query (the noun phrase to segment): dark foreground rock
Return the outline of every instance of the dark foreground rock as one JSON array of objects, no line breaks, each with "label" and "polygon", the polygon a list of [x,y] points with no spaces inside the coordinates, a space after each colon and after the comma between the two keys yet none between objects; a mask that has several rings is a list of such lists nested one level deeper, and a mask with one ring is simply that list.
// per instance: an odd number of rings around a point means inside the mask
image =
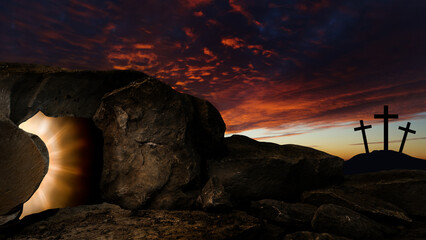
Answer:
[{"label": "dark foreground rock", "polygon": [[374,151],[368,154],[364,153],[363,154],[359,154],[344,162],[344,174],[352,174],[372,172],[382,171],[386,170],[407,169],[411,169],[426,170],[426,160],[415,158],[402,153],[397,152],[391,150],[387,151]]},{"label": "dark foreground rock", "polygon": [[350,188],[334,188],[315,190],[303,193],[301,201],[319,206],[325,204],[334,204],[346,207],[370,217],[391,222],[404,223],[409,223],[413,221],[406,215],[405,211],[390,203],[369,195],[361,193],[356,189]]},{"label": "dark foreground rock", "polygon": [[390,230],[381,224],[374,221],[358,213],[347,208],[332,204],[325,204],[318,208],[312,221],[312,228],[319,232],[325,232],[347,237],[355,240],[376,239],[384,239],[386,235],[390,235]]},{"label": "dark foreground rock", "polygon": [[1,152],[0,163],[0,215],[12,215],[16,212],[16,208],[20,206],[27,201],[36,190],[47,172],[48,166],[47,159],[43,156],[38,148],[29,135],[24,131],[20,129],[8,119],[0,114],[0,154]]},{"label": "dark foreground rock", "polygon": [[344,184],[344,186],[357,189],[359,192],[367,194],[391,203],[406,211],[409,216],[426,217],[426,171],[420,170],[394,170],[390,171],[386,171],[371,173],[351,175],[346,177]]},{"label": "dark foreground rock", "polygon": [[225,139],[225,143],[228,149],[229,153],[226,157],[210,161],[208,167],[208,174],[211,178],[215,177],[229,195],[232,202],[247,202],[253,200],[269,199],[286,200],[297,200],[302,192],[309,189],[313,189],[339,183],[343,177],[342,167],[343,163],[342,159],[311,148],[294,145],[281,145],[270,143],[259,142],[244,136],[239,135],[235,135]]},{"label": "dark foreground rock", "polygon": [[201,170],[204,166],[205,158],[215,156],[223,151],[223,140],[225,125],[219,113],[209,102],[184,94],[178,93],[169,86],[154,79],[149,78],[140,82],[136,82],[105,95],[99,108],[93,119],[96,125],[102,130],[104,138],[104,162],[101,183],[102,197],[107,201],[129,209],[136,209],[144,206],[156,209],[165,209],[188,208],[194,204],[201,188]]},{"label": "dark foreground rock", "polygon": [[282,240],[350,240],[349,238],[338,236],[332,234],[326,233],[316,233],[304,231],[300,231],[302,232],[297,232],[290,234],[286,235],[284,239]]},{"label": "dark foreground rock", "polygon": [[137,211],[123,210],[118,206],[104,203],[99,205],[82,206],[66,209],[61,209],[52,215],[42,220],[31,222],[38,217],[34,216],[26,217],[20,225],[16,227],[12,237],[10,234],[6,239],[41,239],[45,240],[62,239],[66,240],[85,239],[158,239],[166,240],[170,239],[209,239],[213,240],[228,239],[256,239],[260,225],[258,220],[242,212],[235,212],[224,214],[212,214],[196,211],[141,210]]},{"label": "dark foreground rock", "polygon": [[252,202],[251,207],[251,213],[260,218],[269,220],[271,222],[278,225],[282,225],[288,228],[295,228],[300,229],[302,228],[309,229],[311,222],[317,208],[313,205],[301,203],[288,203],[280,201],[268,199]]},{"label": "dark foreground rock", "polygon": [[64,116],[91,118],[95,113],[100,104],[103,95],[113,90],[124,86],[134,81],[145,79],[147,75],[141,72],[133,71],[92,71],[70,70],[57,67],[53,67],[31,64],[9,63],[0,63],[0,113],[11,119],[14,123],[19,124],[30,118],[41,110],[45,115],[53,117]]}]

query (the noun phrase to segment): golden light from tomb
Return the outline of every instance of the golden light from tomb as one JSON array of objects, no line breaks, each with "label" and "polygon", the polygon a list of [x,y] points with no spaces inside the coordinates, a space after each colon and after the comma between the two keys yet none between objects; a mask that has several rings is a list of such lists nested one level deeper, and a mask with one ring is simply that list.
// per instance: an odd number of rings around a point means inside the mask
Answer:
[{"label": "golden light from tomb", "polygon": [[93,163],[92,159],[94,155],[92,147],[93,146],[90,126],[87,123],[88,119],[82,119],[67,117],[63,117],[55,118],[46,116],[40,112],[19,126],[23,130],[37,135],[43,140],[47,147],[49,154],[49,169],[40,186],[30,199],[24,204],[23,213],[21,218],[27,215],[40,212],[48,209],[69,207],[86,203],[90,197],[92,188],[92,174],[90,173]]}]

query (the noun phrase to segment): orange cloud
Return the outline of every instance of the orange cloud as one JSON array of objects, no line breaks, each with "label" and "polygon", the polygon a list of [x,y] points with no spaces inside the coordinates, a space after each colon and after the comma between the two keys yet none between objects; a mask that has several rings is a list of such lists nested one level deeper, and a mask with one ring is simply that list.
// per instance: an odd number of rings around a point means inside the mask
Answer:
[{"label": "orange cloud", "polygon": [[240,39],[240,38],[235,37],[233,38],[222,38],[221,43],[226,46],[233,47],[231,48],[236,49],[241,48],[245,46],[244,40]]}]

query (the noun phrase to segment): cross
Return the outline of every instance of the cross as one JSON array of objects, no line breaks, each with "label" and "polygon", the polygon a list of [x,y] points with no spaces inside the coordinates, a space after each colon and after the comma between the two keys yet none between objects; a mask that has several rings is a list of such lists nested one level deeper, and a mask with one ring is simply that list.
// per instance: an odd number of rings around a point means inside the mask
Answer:
[{"label": "cross", "polygon": [[362,132],[363,140],[365,148],[366,153],[369,153],[368,142],[367,144],[367,139],[365,131],[365,129],[373,128],[372,127],[371,125],[364,126],[364,124],[363,120],[360,120],[360,125],[362,126],[355,128],[354,127],[354,131],[358,131],[361,130]]},{"label": "cross", "polygon": [[411,124],[409,121],[406,126],[406,128],[399,126],[399,130],[403,130],[404,132],[403,138],[401,144],[399,151],[401,153],[402,153],[408,133],[409,133],[415,134],[416,132],[416,131],[409,129],[409,128]]},{"label": "cross", "polygon": [[388,120],[394,118],[392,119],[396,119],[398,118],[398,114],[389,114],[388,111],[388,106],[386,105],[384,105],[384,114],[374,114],[374,118],[376,119],[380,119],[380,118],[384,119],[384,150],[387,151],[388,149]]}]

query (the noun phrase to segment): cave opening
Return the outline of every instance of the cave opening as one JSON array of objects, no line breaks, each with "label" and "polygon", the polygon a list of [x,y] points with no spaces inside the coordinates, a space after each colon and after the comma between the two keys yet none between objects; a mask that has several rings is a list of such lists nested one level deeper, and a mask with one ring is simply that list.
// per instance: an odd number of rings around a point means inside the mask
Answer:
[{"label": "cave opening", "polygon": [[71,207],[79,205],[96,203],[100,202],[100,193],[99,184],[101,175],[103,159],[103,140],[102,133],[95,125],[91,119],[86,118],[64,117],[47,117],[41,111],[18,126],[25,131],[39,136],[43,141],[48,149],[49,157],[49,164],[48,171],[36,192],[31,197],[24,205],[21,218],[31,214],[41,212],[48,209]]}]

